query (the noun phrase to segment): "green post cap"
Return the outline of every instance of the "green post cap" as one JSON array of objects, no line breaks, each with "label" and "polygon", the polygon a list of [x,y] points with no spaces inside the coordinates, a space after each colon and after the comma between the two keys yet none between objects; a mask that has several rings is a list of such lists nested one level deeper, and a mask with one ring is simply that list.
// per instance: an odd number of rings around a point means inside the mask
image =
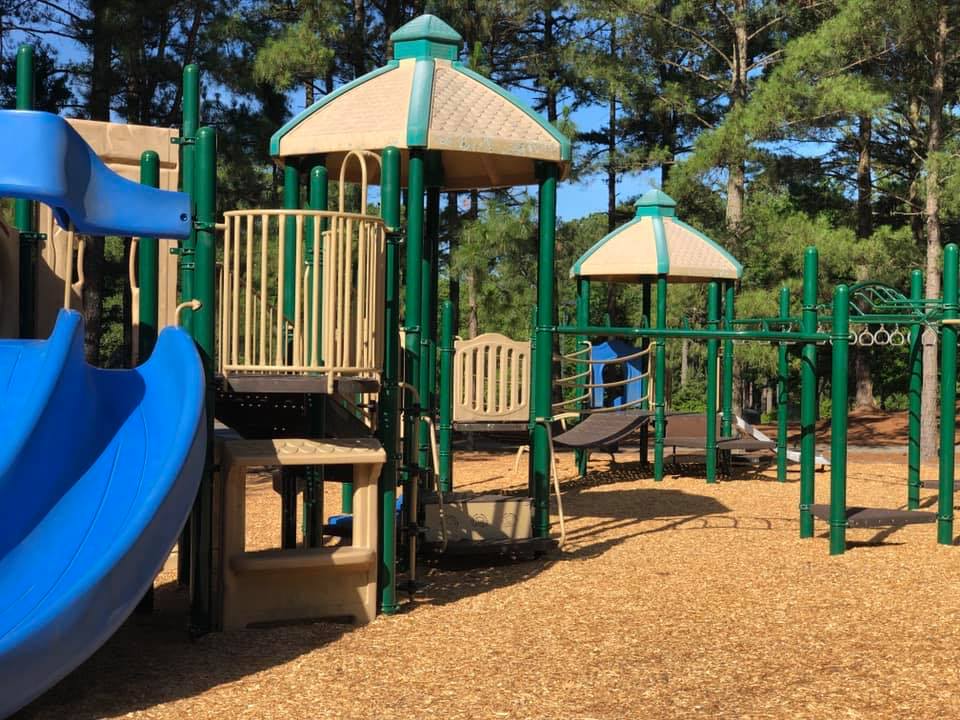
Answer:
[{"label": "green post cap", "polygon": [[394,58],[398,60],[409,58],[436,58],[456,61],[463,41],[460,35],[442,20],[431,14],[424,14],[407,23],[394,32],[390,37],[394,47]]},{"label": "green post cap", "polygon": [[676,216],[676,201],[672,199],[669,195],[659,190],[650,190],[638,199],[636,203],[636,217],[653,216],[668,217],[672,217]]}]

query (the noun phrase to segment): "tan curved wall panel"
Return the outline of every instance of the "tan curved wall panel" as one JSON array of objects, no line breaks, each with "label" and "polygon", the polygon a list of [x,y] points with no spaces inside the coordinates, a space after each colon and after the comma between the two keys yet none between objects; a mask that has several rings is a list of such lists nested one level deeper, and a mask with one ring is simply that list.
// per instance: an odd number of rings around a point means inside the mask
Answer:
[{"label": "tan curved wall panel", "polygon": [[470,340],[460,340],[455,343],[453,396],[453,422],[514,422],[527,420],[529,415],[530,363],[530,343],[513,340],[498,333],[487,333]]}]

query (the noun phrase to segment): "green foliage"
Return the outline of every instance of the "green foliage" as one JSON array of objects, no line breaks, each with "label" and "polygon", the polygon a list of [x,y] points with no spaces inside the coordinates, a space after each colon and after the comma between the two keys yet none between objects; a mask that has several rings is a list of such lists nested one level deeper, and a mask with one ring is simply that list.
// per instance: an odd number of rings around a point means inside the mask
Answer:
[{"label": "green foliage", "polygon": [[672,399],[672,409],[681,412],[704,412],[706,408],[705,396],[706,390],[704,381],[698,379],[694,381],[690,381],[685,385],[674,392]]}]

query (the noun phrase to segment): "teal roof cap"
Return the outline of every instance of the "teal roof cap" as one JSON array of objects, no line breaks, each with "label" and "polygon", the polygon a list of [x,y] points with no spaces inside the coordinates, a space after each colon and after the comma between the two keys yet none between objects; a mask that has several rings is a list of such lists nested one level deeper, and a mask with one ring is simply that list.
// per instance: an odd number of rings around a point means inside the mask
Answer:
[{"label": "teal roof cap", "polygon": [[463,41],[461,35],[442,20],[433,15],[424,14],[407,23],[394,32],[390,37],[394,47],[394,58],[398,60],[408,58],[437,58],[451,60],[456,60]]},{"label": "teal roof cap", "polygon": [[636,217],[652,216],[669,217],[674,217],[676,214],[676,201],[661,190],[650,190],[638,199],[636,203]]}]

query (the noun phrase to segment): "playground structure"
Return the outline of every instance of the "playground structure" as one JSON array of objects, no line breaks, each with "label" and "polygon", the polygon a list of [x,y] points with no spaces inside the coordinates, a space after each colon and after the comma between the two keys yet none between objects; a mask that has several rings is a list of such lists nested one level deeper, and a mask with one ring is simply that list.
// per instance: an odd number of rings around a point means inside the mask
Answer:
[{"label": "playground structure", "polygon": [[[179,158],[145,150],[139,188],[109,169],[68,121],[30,110],[29,53],[23,52],[18,112],[0,115],[9,142],[0,175],[0,193],[17,198],[15,226],[3,247],[3,294],[17,281],[17,323],[5,308],[0,323],[23,339],[0,342],[0,360],[61,352],[60,364],[36,362],[36,378],[65,390],[82,372],[94,375],[95,399],[76,391],[54,410],[28,411],[26,393],[0,396],[13,449],[0,456],[0,487],[24,490],[17,477],[53,461],[39,450],[50,427],[88,417],[99,464],[139,418],[171,435],[139,442],[144,458],[122,463],[159,484],[145,498],[125,498],[123,508],[158,509],[157,527],[138,517],[101,528],[105,542],[119,525],[127,545],[85,589],[64,589],[64,603],[82,590],[90,610],[101,612],[107,580],[123,588],[122,608],[74,638],[76,646],[56,662],[30,666],[31,679],[0,713],[14,710],[64,675],[105,640],[148,588],[192,505],[189,529],[180,539],[180,576],[190,584],[193,631],[336,616],[367,623],[377,612],[396,613],[399,567],[413,586],[421,538],[447,548],[459,539],[474,544],[491,539],[469,529],[470,504],[484,503],[504,517],[503,544],[539,552],[552,547],[548,494],[554,476],[554,442],[581,450],[609,446],[654,421],[654,480],[663,480],[668,431],[665,341],[685,338],[707,342],[707,404],[704,443],[708,483],[717,480],[717,457],[735,441],[732,407],[733,343],[744,340],[779,343],[778,475],[785,480],[788,343],[801,347],[800,535],[812,538],[814,516],[829,521],[831,554],[843,553],[848,525],[937,521],[940,543],[951,544],[958,259],[955,245],[944,252],[944,297],[925,300],[917,272],[909,299],[879,285],[838,286],[830,310],[818,303],[816,249],[805,252],[802,314],[790,316],[789,294],[782,293],[777,317],[736,319],[733,293],[743,268],[723,249],[676,218],[673,200],[657,192],[640,201],[636,219],[599,242],[574,265],[578,312],[573,325],[553,325],[556,184],[571,162],[569,141],[501,89],[457,62],[460,36],[436,18],[424,15],[393,34],[395,60],[308,107],[273,136],[270,152],[283,167],[285,208],[216,211],[216,136],[199,124],[199,75],[192,65],[185,70],[184,121],[178,140]],[[919,427],[911,424],[907,511],[846,508],[847,347],[885,324],[909,326],[911,419],[918,404],[921,330],[938,328],[942,335],[942,421],[939,513],[922,513],[919,507]],[[532,343],[491,335],[456,343],[450,304],[438,307],[439,210],[443,190],[535,184],[539,192],[537,307]],[[93,370],[78,361],[78,316],[65,312],[46,344],[32,343],[51,300],[38,278],[37,245],[63,236],[66,255],[52,263],[65,308],[77,302],[74,276],[83,234],[138,236],[138,348],[145,365],[116,374]],[[453,429],[524,429],[530,436],[529,498],[447,498],[455,486],[451,447]],[[244,483],[248,466],[280,467],[281,548],[249,552],[244,548]],[[816,354],[829,348],[832,358],[831,504],[826,509],[813,506],[817,386]],[[592,325],[588,313],[591,281],[643,282],[643,321],[638,328]],[[667,290],[669,282],[708,282],[706,327],[666,327]],[[13,527],[0,536],[0,587],[14,593],[30,560],[29,528]],[[24,654],[50,647],[45,623],[63,618],[57,603],[0,649],[2,668],[18,667]],[[353,524],[347,543],[326,544],[322,483],[339,482]],[[46,546],[76,547],[57,533],[66,506],[53,496],[35,514]],[[83,507],[95,493],[77,462],[59,468],[63,498]],[[577,348],[562,358],[574,374],[553,378],[553,340],[557,336],[574,336]],[[553,438],[554,422],[567,412],[584,419],[564,436]],[[343,186],[360,186],[360,208],[347,210]],[[36,200],[49,206],[54,225],[37,226]],[[368,186],[379,183],[380,217],[368,209]],[[336,210],[328,208],[328,180],[342,186]],[[84,196],[83,168],[98,180],[94,195]],[[608,379],[603,371],[612,364],[626,365],[624,379]],[[158,329],[177,320],[196,342],[197,354],[183,331]],[[552,393],[556,382],[573,394],[555,405]],[[401,287],[399,253],[404,237],[407,275]],[[593,345],[589,338],[620,338],[623,345]],[[899,329],[878,338],[884,343],[907,338]],[[155,238],[179,240],[173,256]],[[236,431],[214,435],[214,417]],[[401,188],[406,188],[406,228],[401,223]],[[0,629],[20,620],[4,610]],[[148,188],[178,184],[184,194]],[[11,359],[0,370],[26,372]],[[302,497],[302,542],[296,531]]]}]

